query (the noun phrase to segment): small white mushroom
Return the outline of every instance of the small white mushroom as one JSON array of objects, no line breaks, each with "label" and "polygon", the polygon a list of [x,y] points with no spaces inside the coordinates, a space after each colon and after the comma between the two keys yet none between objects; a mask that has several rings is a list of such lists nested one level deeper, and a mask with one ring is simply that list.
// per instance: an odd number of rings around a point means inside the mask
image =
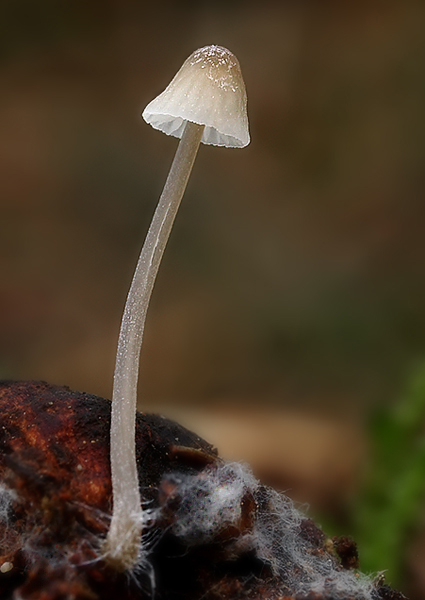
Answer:
[{"label": "small white mushroom", "polygon": [[249,144],[250,140],[246,107],[247,103],[245,88],[238,60],[230,51],[222,47],[214,45],[196,50],[186,61],[168,86],[161,94],[147,105],[142,115],[147,123],[167,134],[180,138],[187,121],[205,126],[201,141],[206,144],[230,147],[243,147]]},{"label": "small white mushroom", "polygon": [[201,141],[204,143],[230,147],[245,147],[249,142],[245,87],[237,59],[230,51],[220,46],[213,45],[196,50],[185,62],[168,87],[146,107],[142,117],[155,128],[181,139],[137,264],[125,307],[119,337],[113,388],[111,424],[111,462],[113,497],[113,514],[105,546],[106,558],[117,570],[130,570],[141,557],[142,513],[135,455],[135,419],[137,399],[137,386],[140,352],[147,309],[161,259]]}]

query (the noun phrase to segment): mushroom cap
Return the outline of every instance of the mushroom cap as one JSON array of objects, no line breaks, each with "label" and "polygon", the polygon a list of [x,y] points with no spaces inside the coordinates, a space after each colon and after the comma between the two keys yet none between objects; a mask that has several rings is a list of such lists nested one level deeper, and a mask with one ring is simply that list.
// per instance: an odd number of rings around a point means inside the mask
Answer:
[{"label": "mushroom cap", "polygon": [[250,140],[248,125],[246,91],[238,60],[230,51],[223,47],[212,45],[198,49],[189,56],[166,89],[147,105],[142,115],[145,121],[166,134],[181,138],[186,121],[206,126],[201,141],[206,144],[230,147],[243,147],[249,144]]}]

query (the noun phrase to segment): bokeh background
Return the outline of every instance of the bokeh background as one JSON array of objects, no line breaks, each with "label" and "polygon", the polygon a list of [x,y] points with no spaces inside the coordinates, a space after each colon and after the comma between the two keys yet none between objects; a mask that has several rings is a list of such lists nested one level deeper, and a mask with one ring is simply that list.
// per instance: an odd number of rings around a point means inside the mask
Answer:
[{"label": "bokeh background", "polygon": [[[121,315],[132,272],[177,143],[147,126],[139,116],[145,105],[166,86],[187,56],[198,47],[213,43],[226,46],[238,56],[246,81],[252,144],[241,151],[202,146],[164,259],[150,308],[142,358],[140,392],[143,406],[173,414],[216,443],[226,456],[249,460],[262,478],[292,492],[297,501],[310,502],[325,521],[345,522],[372,451],[367,426],[371,413],[396,405],[412,370],[425,359],[425,4],[419,0],[376,2],[224,0],[148,3],[142,1],[0,0],[0,369],[2,377],[20,379],[37,378],[110,397],[115,349]],[[403,554],[405,581],[400,583],[415,597],[425,598],[424,510],[418,510]]]}]

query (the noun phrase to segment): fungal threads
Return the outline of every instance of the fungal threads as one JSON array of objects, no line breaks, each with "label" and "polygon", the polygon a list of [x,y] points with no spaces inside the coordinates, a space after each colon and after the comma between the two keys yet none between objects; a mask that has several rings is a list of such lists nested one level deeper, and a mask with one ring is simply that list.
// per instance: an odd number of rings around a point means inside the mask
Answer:
[{"label": "fungal threads", "polygon": [[173,507],[173,521],[170,527],[173,534],[189,548],[219,541],[230,544],[233,558],[238,552],[254,551],[258,559],[269,565],[274,575],[280,578],[284,587],[294,596],[307,594],[313,592],[336,598],[353,598],[368,600],[372,598],[373,583],[371,578],[355,571],[342,568],[336,556],[326,551],[325,535],[313,525],[314,531],[308,535],[308,519],[297,509],[288,497],[260,484],[247,466],[237,463],[225,463],[217,466],[208,467],[196,475],[173,473],[165,477],[161,485],[162,493],[162,507],[157,510],[167,513],[167,505]]}]

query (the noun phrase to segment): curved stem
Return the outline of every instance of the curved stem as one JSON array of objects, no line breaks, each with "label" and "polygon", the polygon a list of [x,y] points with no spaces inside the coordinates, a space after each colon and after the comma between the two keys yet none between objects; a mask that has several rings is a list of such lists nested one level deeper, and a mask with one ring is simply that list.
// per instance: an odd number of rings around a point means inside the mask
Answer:
[{"label": "curved stem", "polygon": [[135,453],[135,422],[137,399],[137,387],[140,353],[147,309],[162,256],[198,150],[204,127],[193,123],[187,122],[138,261],[124,310],[119,337],[114,378],[111,420],[111,462],[113,501],[113,510],[112,519],[106,542],[107,559],[119,570],[125,570],[133,567],[139,558],[142,527],[142,513]]}]

